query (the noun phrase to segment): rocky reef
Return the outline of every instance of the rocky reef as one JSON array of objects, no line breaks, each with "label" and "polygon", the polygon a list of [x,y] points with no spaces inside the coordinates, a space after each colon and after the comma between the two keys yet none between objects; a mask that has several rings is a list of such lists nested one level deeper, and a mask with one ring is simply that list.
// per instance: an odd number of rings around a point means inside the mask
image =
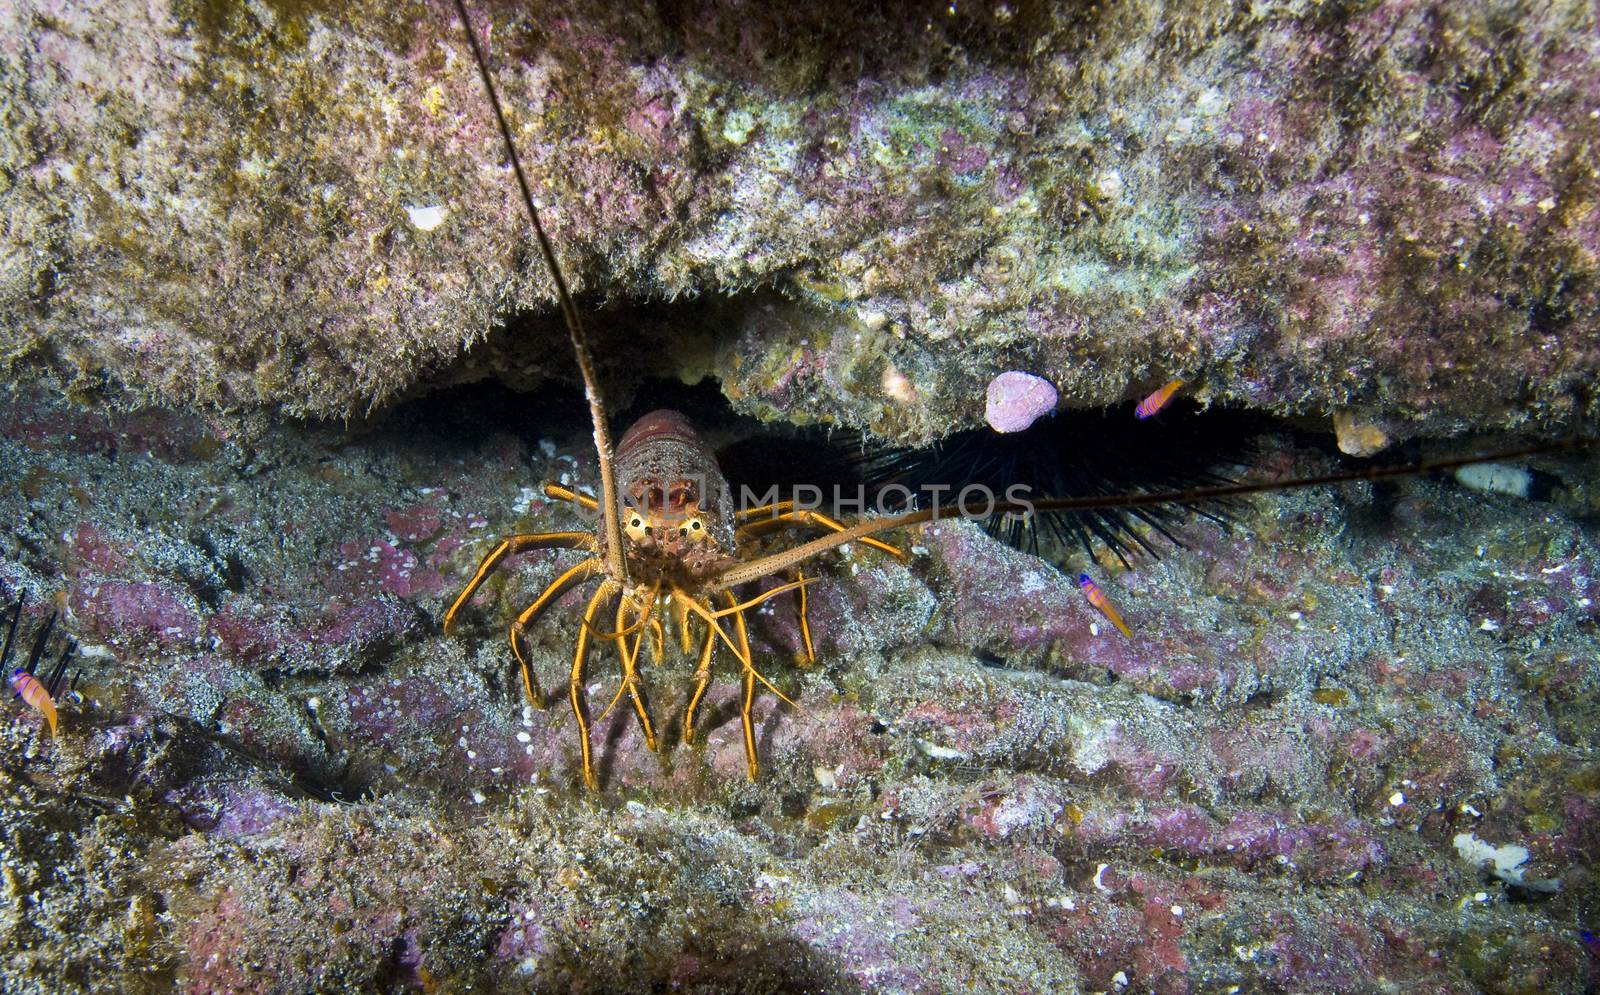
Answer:
[{"label": "rocky reef", "polygon": [[[615,392],[642,373],[716,379],[741,410],[770,418],[832,422],[917,442],[981,420],[984,385],[1001,370],[1023,369],[1055,382],[1067,407],[1126,400],[1180,375],[1211,400],[1324,419],[1338,414],[1370,440],[1595,421],[1598,212],[1593,150],[1600,124],[1600,44],[1593,5],[1581,2],[1150,3],[748,4],[634,6],[482,3],[477,11],[523,155],[577,286],[620,310],[597,323]],[[516,311],[548,313],[550,283],[538,265],[458,22],[442,3],[13,3],[0,12],[0,324],[0,363],[14,378],[45,378],[79,397],[315,416],[363,415],[429,387],[492,376],[523,385],[570,375],[564,341],[546,321],[494,329]]]},{"label": "rocky reef", "polygon": [[[734,675],[724,658],[708,701],[702,745],[678,743],[690,661],[647,667],[649,697],[668,746],[652,755],[625,707],[597,724],[601,791],[584,790],[564,694],[578,606],[571,595],[529,638],[536,671],[554,695],[543,713],[524,704],[504,631],[573,553],[517,556],[480,594],[452,639],[435,622],[478,558],[501,534],[574,527],[572,508],[544,498],[539,481],[591,479],[593,466],[575,397],[532,399],[474,387],[405,406],[367,431],[282,426],[250,438],[186,414],[104,415],[23,390],[0,405],[0,514],[0,596],[28,595],[24,634],[58,603],[82,673],[54,739],[19,701],[0,730],[5,806],[0,819],[0,988],[9,991],[989,991],[1584,992],[1600,981],[1600,957],[1582,932],[1598,923],[1600,547],[1583,523],[1599,481],[1593,459],[1544,459],[1538,469],[1563,483],[1559,504],[1477,493],[1437,478],[1265,496],[1240,506],[1230,530],[1200,520],[1177,532],[1186,546],[1130,572],[1056,551],[1057,563],[1096,571],[1135,633],[1124,639],[1048,561],[1002,546],[969,522],[941,522],[901,536],[909,563],[857,545],[823,559],[810,601],[820,661],[801,667],[793,601],[775,600],[752,620],[758,660],[797,709],[763,693],[757,712],[763,777],[746,782]],[[1276,430],[1255,441],[1262,475],[1318,472],[1333,458]],[[617,686],[610,650],[595,655],[588,694],[598,706]]]},{"label": "rocky reef", "polygon": [[[446,638],[438,619],[498,537],[584,526],[540,484],[590,485],[597,466],[567,341],[454,11],[447,3],[33,2],[0,8],[0,619],[19,603],[18,646],[54,617],[76,681],[59,695],[59,732],[18,699],[0,724],[0,993],[418,991],[1579,993],[1600,988],[1600,471],[1590,447],[1456,479],[1431,475],[1250,496],[1219,517],[1130,519],[1129,563],[1046,538],[1034,556],[955,519],[888,534],[905,561],[855,542],[808,564],[813,664],[789,595],[750,611],[755,658],[771,682],[754,709],[761,778],[747,781],[737,674],[723,654],[692,746],[681,742],[692,660],[650,661],[643,682],[663,745],[652,752],[627,704],[600,715],[619,682],[613,647],[595,652],[587,679],[600,790],[586,791],[566,688],[583,596],[569,591],[527,636],[548,709],[525,702],[506,628],[578,554],[546,550],[509,557]],[[1449,455],[1598,425],[1600,42],[1594,5],[1575,2],[1120,3],[573,5],[488,1],[473,7],[522,155],[585,314],[614,421],[653,402],[688,409],[720,446],[776,422],[767,458],[793,465],[807,423],[910,446],[984,424],[1013,433],[1060,408],[1099,408],[1184,380],[1184,406],[1139,425],[1223,425],[1253,480],[1325,474],[1353,457]],[[1072,580],[1087,571],[1131,628],[1124,637]]]}]

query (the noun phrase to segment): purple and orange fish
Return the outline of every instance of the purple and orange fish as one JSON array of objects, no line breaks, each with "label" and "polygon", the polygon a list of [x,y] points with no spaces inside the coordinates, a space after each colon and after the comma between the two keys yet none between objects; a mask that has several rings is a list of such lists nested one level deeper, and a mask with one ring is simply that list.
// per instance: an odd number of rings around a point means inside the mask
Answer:
[{"label": "purple and orange fish", "polygon": [[1166,407],[1171,401],[1179,389],[1183,387],[1184,381],[1180,379],[1174,379],[1149,395],[1139,403],[1135,410],[1135,417],[1141,420],[1147,419],[1155,415]]},{"label": "purple and orange fish", "polygon": [[1107,619],[1113,623],[1123,635],[1131,638],[1131,631],[1109,599],[1094,580],[1087,574],[1081,574],[1078,580],[1080,586],[1090,603],[1105,615]]},{"label": "purple and orange fish", "polygon": [[[55,699],[74,647],[71,643],[64,649],[56,664],[42,680],[37,676],[37,668],[56,619],[56,612],[52,613],[36,637],[25,665],[17,668],[11,674],[11,683],[17,694],[21,698],[45,719],[53,738],[56,734],[58,721]],[[23,611],[24,600],[20,596],[0,650],[0,669],[9,661],[12,646]]]}]

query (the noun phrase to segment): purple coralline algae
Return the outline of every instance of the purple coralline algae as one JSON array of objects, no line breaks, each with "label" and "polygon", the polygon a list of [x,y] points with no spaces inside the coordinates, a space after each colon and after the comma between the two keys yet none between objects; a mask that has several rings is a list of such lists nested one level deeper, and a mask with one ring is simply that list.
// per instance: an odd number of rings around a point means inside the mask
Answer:
[{"label": "purple coralline algae", "polygon": [[1058,399],[1058,392],[1048,381],[1028,373],[1008,370],[991,380],[986,391],[985,421],[997,432],[1006,433],[1019,432],[1029,427],[1039,418],[1053,411]]}]

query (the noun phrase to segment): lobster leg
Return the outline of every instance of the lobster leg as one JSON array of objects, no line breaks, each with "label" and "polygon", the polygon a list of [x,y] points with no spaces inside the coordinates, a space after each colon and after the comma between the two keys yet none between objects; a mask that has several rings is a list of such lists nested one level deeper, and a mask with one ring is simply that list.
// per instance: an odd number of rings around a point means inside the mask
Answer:
[{"label": "lobster leg", "polygon": [[754,669],[747,642],[736,644],[717,620],[725,615],[734,614],[738,617],[740,630],[743,631],[743,610],[760,601],[789,589],[792,584],[769,591],[755,599],[741,604],[736,602],[731,593],[722,592],[731,605],[727,608],[713,612],[708,603],[704,605],[675,588],[673,594],[674,600],[680,600],[688,609],[702,618],[719,638],[733,651],[743,667],[783,701],[793,706],[794,702],[786,696],[764,676]]},{"label": "lobster leg", "polygon": [[[617,620],[618,630],[611,633],[591,633],[594,639],[619,642],[619,658],[624,679],[619,682],[616,692],[595,721],[603,721],[617,705],[630,687],[629,675],[633,673],[642,644],[646,619],[643,614],[635,623],[627,623],[622,610],[624,602],[619,602]],[[632,637],[631,647],[629,641]]]},{"label": "lobster leg", "polygon": [[[623,689],[628,695],[638,717],[649,750],[656,751],[657,742],[652,722],[639,692],[636,664],[645,633],[641,630],[630,646],[626,635],[618,641],[623,673],[622,677]],[[624,598],[619,601],[617,613],[617,628],[621,630],[627,629],[626,614],[628,599]],[[647,618],[653,605],[653,600],[640,609],[642,622]]]},{"label": "lobster leg", "polygon": [[724,592],[729,598],[729,607],[711,612],[709,617],[716,618],[724,617],[730,614],[740,613],[772,598],[793,589],[800,588],[809,583],[808,579],[798,579],[768,590],[743,602],[736,601],[729,592]]},{"label": "lobster leg", "polygon": [[531,704],[542,710],[544,706],[542,693],[521,646],[526,628],[553,602],[572,587],[590,578],[604,568],[598,559],[590,558],[572,567],[556,578],[527,609],[522,612],[511,626],[508,635],[514,655],[519,664],[526,694]]},{"label": "lobster leg", "polygon": [[737,511],[735,517],[736,524],[740,527],[755,520],[764,518],[769,519],[788,514],[792,510],[794,503],[791,499],[770,504],[747,508]]},{"label": "lobster leg", "polygon": [[745,623],[742,611],[733,595],[726,591],[722,593],[729,605],[729,610],[733,612],[744,663],[741,675],[741,722],[747,762],[748,779],[753,782],[758,779],[759,765],[752,713],[758,675],[750,661],[750,654]]},{"label": "lobster leg", "polygon": [[[796,509],[773,511],[770,517],[759,517],[766,509],[780,509],[792,502],[781,502],[777,505],[754,509],[746,513],[748,519],[738,526],[739,537],[756,536],[786,528],[801,526],[812,526],[835,532],[843,532],[847,527],[833,518],[810,509]],[[903,561],[907,559],[906,554],[896,547],[869,537],[858,540],[863,544],[887,553]]]},{"label": "lobster leg", "polygon": [[665,630],[660,620],[653,617],[649,621],[649,631],[651,639],[652,660],[659,665],[663,662],[666,641]]},{"label": "lobster leg", "polygon": [[503,540],[482,560],[466,587],[447,611],[443,623],[445,634],[450,635],[460,611],[493,571],[509,556],[538,549],[582,549],[593,553],[596,548],[596,540],[591,534],[580,532],[553,532],[551,533],[514,535]]},{"label": "lobster leg", "polygon": [[[716,631],[709,626],[694,674],[695,685],[685,712],[683,739],[686,744],[692,744],[694,736],[694,724],[697,710],[709,686],[711,679],[711,661],[716,643]],[[687,631],[687,619],[683,627]]]},{"label": "lobster leg", "polygon": [[740,658],[742,663],[748,666],[750,662],[747,653],[741,655],[738,647],[718,622],[716,617],[708,606],[691,597],[680,589],[674,588],[672,592],[672,599],[688,611],[700,617],[708,625],[712,634],[719,638]]},{"label": "lobster leg", "polygon": [[689,627],[689,614],[682,604],[676,601],[671,601],[672,622],[676,626],[680,641],[683,654],[686,658],[692,649],[692,634]]},{"label": "lobster leg", "polygon": [[583,682],[590,629],[594,616],[603,604],[616,595],[622,586],[609,578],[600,584],[586,606],[576,645],[569,683],[569,698],[579,732],[584,782],[590,790],[599,790],[593,767],[589,722],[585,714],[585,706]]},{"label": "lobster leg", "polygon": [[804,583],[806,579],[803,569],[797,566],[795,572],[796,579],[802,583],[797,591],[799,620],[807,666],[813,666],[817,663],[809,623],[809,611],[807,590]]},{"label": "lobster leg", "polygon": [[563,486],[551,483],[546,483],[543,488],[545,495],[554,500],[559,500],[576,503],[590,511],[598,511],[598,503],[595,498]]}]

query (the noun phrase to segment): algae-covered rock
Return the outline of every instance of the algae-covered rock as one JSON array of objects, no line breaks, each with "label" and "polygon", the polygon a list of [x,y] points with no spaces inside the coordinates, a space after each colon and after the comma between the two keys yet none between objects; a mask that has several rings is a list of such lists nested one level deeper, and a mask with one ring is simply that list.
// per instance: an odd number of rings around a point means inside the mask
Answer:
[{"label": "algae-covered rock", "polygon": [[[617,370],[716,376],[742,409],[765,416],[846,423],[909,441],[981,419],[985,385],[999,371],[1023,367],[1055,383],[1069,407],[1123,400],[1180,375],[1206,398],[1291,413],[1370,412],[1391,437],[1594,418],[1599,217],[1592,149],[1600,119],[1600,51],[1591,4],[1571,3],[1129,4],[750,5],[622,7],[483,4],[476,12],[526,165],[575,285],[594,297],[637,304],[624,327],[600,328],[602,362]],[[497,320],[552,304],[460,26],[444,4],[178,3],[13,4],[0,11],[0,362],[11,377],[47,377],[89,395],[329,417],[364,412],[436,383],[494,375],[523,382],[569,369],[565,344],[552,323],[490,335]],[[696,297],[726,306],[691,309],[666,304]]]},{"label": "algae-covered rock", "polygon": [[[1229,530],[1203,519],[1172,526],[1181,546],[1132,570],[1055,546],[1056,565],[1001,544],[972,523],[946,521],[890,534],[909,562],[858,543],[807,563],[816,664],[806,664],[795,599],[779,597],[748,614],[754,662],[793,705],[763,687],[753,709],[762,774],[747,781],[738,664],[719,650],[693,745],[681,742],[695,654],[643,652],[639,672],[661,741],[652,751],[630,707],[604,708],[621,683],[615,647],[590,652],[586,674],[599,791],[586,789],[568,683],[585,591],[574,591],[528,629],[523,645],[548,697],[543,711],[526,702],[506,628],[582,552],[544,549],[508,557],[446,636],[437,622],[480,558],[504,535],[585,527],[568,503],[545,499],[536,482],[595,478],[587,426],[576,416],[566,431],[467,387],[426,398],[361,431],[286,425],[245,440],[185,414],[85,411],[36,387],[0,400],[0,539],[0,630],[22,597],[21,645],[60,607],[49,655],[76,639],[56,733],[19,699],[0,720],[0,991],[30,993],[408,991],[983,992],[1394,991],[1586,992],[1600,969],[1585,933],[1600,893],[1592,867],[1600,836],[1600,548],[1592,528],[1559,506],[1424,478],[1371,489],[1273,494],[1236,507]],[[1291,448],[1282,432],[1260,439],[1289,475],[1323,472],[1331,456]],[[1132,630],[1114,630],[1070,578],[1091,569]],[[1544,458],[1541,470],[1592,490],[1593,462]]]}]

